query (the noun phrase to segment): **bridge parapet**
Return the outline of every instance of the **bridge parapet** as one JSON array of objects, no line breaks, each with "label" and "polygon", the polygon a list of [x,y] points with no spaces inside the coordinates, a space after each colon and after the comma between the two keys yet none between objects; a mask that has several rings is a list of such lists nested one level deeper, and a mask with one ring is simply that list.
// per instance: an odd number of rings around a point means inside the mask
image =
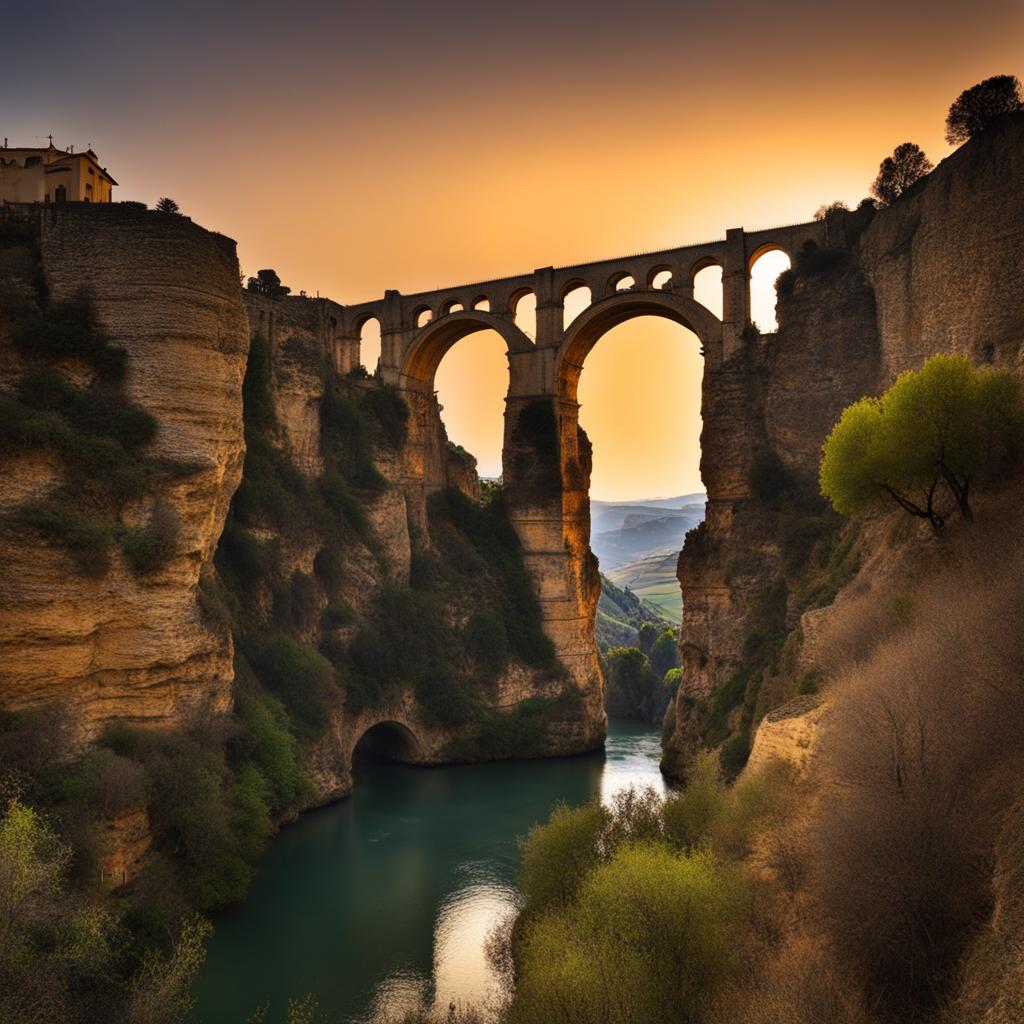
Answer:
[{"label": "bridge parapet", "polygon": [[364,325],[373,318],[380,324],[382,344],[381,369],[385,378],[397,383],[421,332],[442,320],[472,312],[489,314],[478,319],[480,331],[498,321],[514,324],[518,302],[531,294],[536,300],[536,336],[529,340],[538,348],[559,348],[565,337],[564,310],[566,296],[578,288],[588,288],[592,305],[620,292],[664,291],[691,300],[695,275],[711,265],[723,268],[723,355],[726,359],[739,345],[750,316],[749,280],[751,267],[762,254],[776,249],[785,252],[792,261],[804,243],[826,244],[827,223],[821,220],[804,223],[748,232],[741,228],[728,230],[724,239],[561,267],[540,268],[529,273],[404,295],[389,290],[382,299],[345,306],[341,333],[351,347],[356,346]]}]

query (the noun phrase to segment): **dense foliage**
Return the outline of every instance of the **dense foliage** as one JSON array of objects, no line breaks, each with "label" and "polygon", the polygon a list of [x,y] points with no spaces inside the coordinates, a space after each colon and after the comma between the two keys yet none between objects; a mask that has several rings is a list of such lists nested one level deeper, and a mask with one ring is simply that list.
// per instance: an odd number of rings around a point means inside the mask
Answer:
[{"label": "dense foliage", "polygon": [[910,514],[928,520],[935,529],[941,528],[950,513],[940,500],[944,490],[964,519],[972,516],[970,497],[975,483],[990,483],[1016,466],[1024,449],[1024,414],[1019,381],[1009,372],[972,368],[966,358],[958,356],[932,356],[919,371],[905,371],[880,399],[865,398],[847,408],[825,443],[820,472],[821,489],[840,513],[851,514],[878,503],[891,501]]},{"label": "dense foliage", "polygon": [[610,716],[660,724],[668,705],[674,698],[679,679],[678,629],[670,627],[662,629],[650,622],[644,622],[638,630],[638,647],[614,647],[605,651],[602,658],[605,680],[605,707]]},{"label": "dense foliage", "polygon": [[1003,114],[1021,110],[1024,106],[1019,79],[1011,75],[997,75],[989,78],[963,91],[951,106],[946,121],[946,141],[953,145],[965,142],[985,130],[995,118]]},{"label": "dense foliage", "polygon": [[878,174],[871,187],[871,193],[881,207],[889,205],[898,199],[913,185],[933,169],[933,165],[918,145],[910,142],[906,142],[897,146],[891,156],[885,158],[880,165]]}]

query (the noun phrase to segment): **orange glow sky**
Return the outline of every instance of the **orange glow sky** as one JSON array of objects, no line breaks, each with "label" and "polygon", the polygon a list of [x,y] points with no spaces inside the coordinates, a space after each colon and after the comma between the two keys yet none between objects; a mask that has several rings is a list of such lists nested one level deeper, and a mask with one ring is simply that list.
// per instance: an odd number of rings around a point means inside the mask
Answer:
[{"label": "orange glow sky", "polygon": [[[758,0],[519,3],[402,2],[180,3],[158,5],[99,0],[85,7],[56,0],[5,17],[0,132],[15,144],[91,144],[121,184],[115,196],[149,201],[170,194],[195,221],[236,238],[244,271],[274,266],[287,284],[345,302],[374,298],[391,286],[405,292],[718,237],[730,226],[754,228],[805,220],[826,200],[860,201],[883,156],[907,138],[921,144],[936,162],[949,152],[941,136],[947,106],[963,88],[996,72],[1021,74],[1024,6],[1019,0],[772,2]],[[639,320],[617,329],[592,352],[581,384],[582,420],[595,442],[595,496],[634,497],[696,490],[699,363],[695,339],[673,325]],[[481,470],[493,473],[499,441],[505,360],[493,339],[479,334],[459,343],[442,365],[438,383],[451,436],[481,457]]]}]

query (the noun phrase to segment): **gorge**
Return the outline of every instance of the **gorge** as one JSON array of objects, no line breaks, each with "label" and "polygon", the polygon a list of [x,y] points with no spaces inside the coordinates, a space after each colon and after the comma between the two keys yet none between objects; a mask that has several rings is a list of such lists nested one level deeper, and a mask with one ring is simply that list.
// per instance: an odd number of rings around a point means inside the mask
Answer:
[{"label": "gorge", "polygon": [[[815,682],[823,657],[818,643],[840,598],[856,596],[888,523],[839,519],[817,494],[820,446],[844,408],[938,353],[964,354],[975,364],[1022,372],[1021,266],[1024,259],[1024,113],[1004,115],[886,209],[865,206],[782,229],[728,232],[722,241],[429,292],[352,305],[240,286],[234,242],[180,216],[130,203],[4,208],[0,216],[0,376],[4,472],[0,501],[0,699],[5,757],[39,784],[33,796],[54,809],[81,801],[82,871],[104,888],[126,889],[140,919],[156,932],[182,908],[210,910],[240,899],[270,833],[302,812],[350,795],[357,747],[413,766],[594,753],[607,733],[595,628],[601,581],[590,545],[590,443],[578,420],[577,386],[588,353],[610,327],[636,316],[659,315],[690,328],[703,346],[701,472],[708,497],[704,522],[688,534],[677,565],[683,596],[680,687],[664,721],[661,770],[673,782],[691,778],[701,755],[714,750],[729,779],[774,751],[808,750],[821,713]],[[448,441],[432,383],[445,351],[483,329],[498,331],[509,349],[502,487],[485,494],[472,466]],[[778,331],[763,335],[749,320],[749,269],[770,248],[785,251],[793,264],[778,282]],[[723,268],[723,318],[693,300],[693,274],[711,263]],[[360,331],[371,317],[381,323],[382,355],[376,374],[360,367]],[[537,299],[536,339],[515,325],[516,306],[530,291]],[[589,288],[593,304],[564,325],[563,299],[577,287]],[[153,889],[174,893],[151,914]]]}]

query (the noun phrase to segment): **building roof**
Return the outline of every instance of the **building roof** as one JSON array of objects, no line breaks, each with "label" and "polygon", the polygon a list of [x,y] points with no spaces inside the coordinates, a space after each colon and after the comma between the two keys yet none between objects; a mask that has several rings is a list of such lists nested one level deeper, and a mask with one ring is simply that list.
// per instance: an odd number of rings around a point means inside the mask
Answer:
[{"label": "building roof", "polygon": [[46,147],[29,147],[7,146],[0,147],[0,156],[11,153],[31,155],[38,154],[44,154],[52,157],[49,163],[54,163],[83,158],[90,160],[111,185],[119,185],[106,168],[99,164],[97,156],[91,147],[84,151],[77,153],[65,150],[61,150],[51,144]]}]

